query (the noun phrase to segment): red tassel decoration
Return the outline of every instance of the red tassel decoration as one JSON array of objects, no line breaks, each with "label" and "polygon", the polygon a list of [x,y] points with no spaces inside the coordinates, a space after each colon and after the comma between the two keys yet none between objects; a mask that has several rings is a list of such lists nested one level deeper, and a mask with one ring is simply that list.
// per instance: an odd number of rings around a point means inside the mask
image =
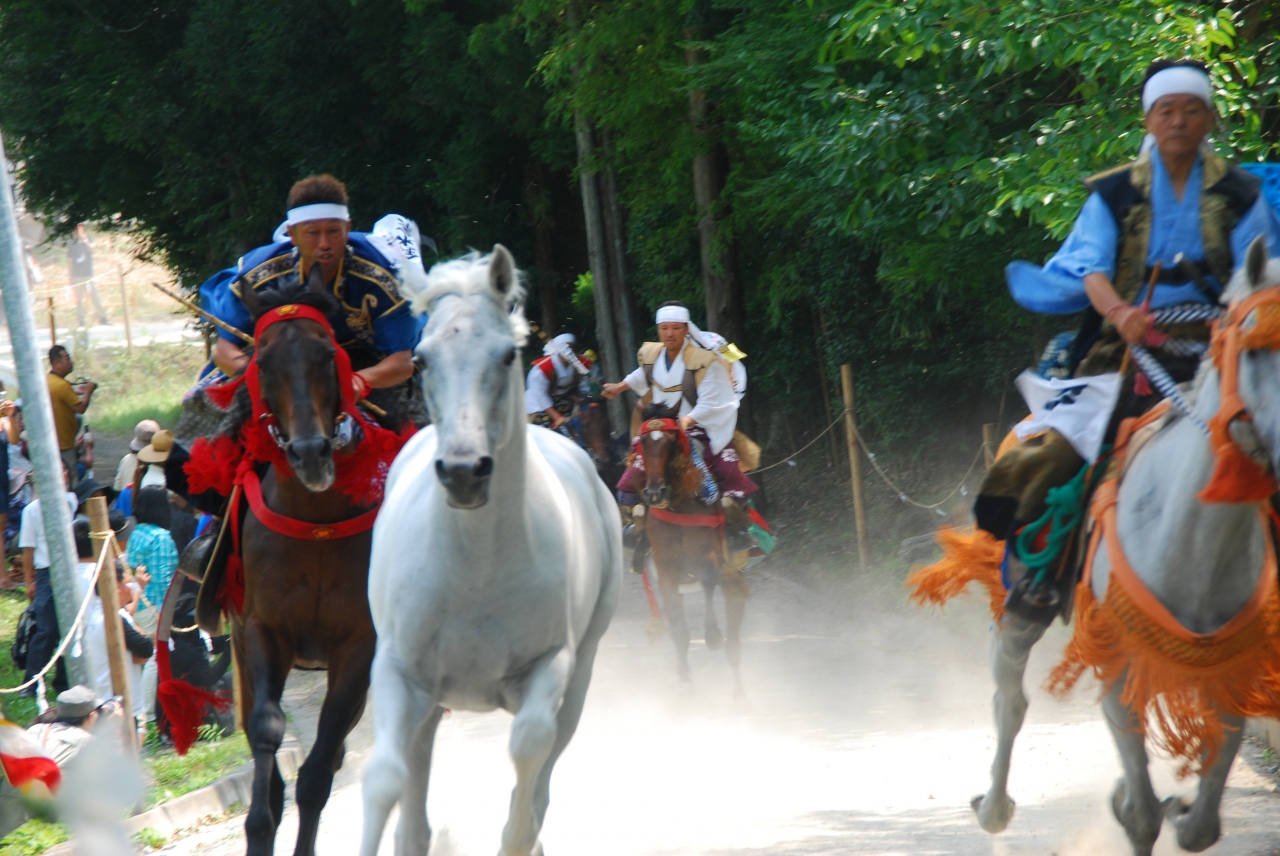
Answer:
[{"label": "red tassel decoration", "polygon": [[157,698],[171,727],[171,735],[177,755],[184,756],[198,737],[198,732],[206,710],[212,708],[222,711],[228,710],[233,702],[227,697],[198,688],[185,681],[173,679],[169,655],[168,642],[156,640],[156,656],[158,677]]}]

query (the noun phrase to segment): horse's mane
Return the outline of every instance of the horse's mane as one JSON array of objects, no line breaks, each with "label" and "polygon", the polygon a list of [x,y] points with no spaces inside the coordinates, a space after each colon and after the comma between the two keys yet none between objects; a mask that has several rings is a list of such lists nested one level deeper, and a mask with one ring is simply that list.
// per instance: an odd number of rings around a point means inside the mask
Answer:
[{"label": "horse's mane", "polygon": [[461,257],[435,264],[426,274],[425,288],[412,298],[411,309],[416,314],[431,313],[436,300],[449,295],[464,297],[483,295],[489,297],[508,317],[516,344],[523,345],[530,330],[523,313],[525,292],[522,272],[516,271],[517,280],[505,296],[497,294],[490,286],[489,268],[493,255],[472,251]]},{"label": "horse's mane", "polygon": [[[695,497],[702,482],[702,472],[693,463],[690,457],[678,447],[672,459],[674,472],[668,473],[673,496],[679,499]],[[653,419],[678,419],[678,410],[660,403],[651,403],[641,411],[641,422]]]}]

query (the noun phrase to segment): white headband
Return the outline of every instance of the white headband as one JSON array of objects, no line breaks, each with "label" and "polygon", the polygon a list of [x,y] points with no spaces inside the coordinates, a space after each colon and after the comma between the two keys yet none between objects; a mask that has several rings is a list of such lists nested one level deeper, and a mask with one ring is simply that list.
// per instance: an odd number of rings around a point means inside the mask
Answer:
[{"label": "white headband", "polygon": [[317,203],[297,207],[288,210],[286,224],[291,226],[306,222],[319,220],[336,219],[346,221],[350,220],[349,212],[347,206],[334,203]]},{"label": "white headband", "polygon": [[571,333],[563,333],[553,338],[545,344],[543,351],[544,355],[559,354],[563,353],[563,346],[570,346],[577,343],[576,337]]},{"label": "white headband", "polygon": [[1206,106],[1212,107],[1212,92],[1209,76],[1204,72],[1191,66],[1175,66],[1161,70],[1150,77],[1143,87],[1142,106],[1144,115],[1149,112],[1158,100],[1165,96],[1176,94],[1194,95],[1205,102]]},{"label": "white headband", "polygon": [[689,324],[691,320],[689,311],[686,307],[680,306],[663,306],[656,311],[655,323],[659,324],[664,323],[682,323]]}]

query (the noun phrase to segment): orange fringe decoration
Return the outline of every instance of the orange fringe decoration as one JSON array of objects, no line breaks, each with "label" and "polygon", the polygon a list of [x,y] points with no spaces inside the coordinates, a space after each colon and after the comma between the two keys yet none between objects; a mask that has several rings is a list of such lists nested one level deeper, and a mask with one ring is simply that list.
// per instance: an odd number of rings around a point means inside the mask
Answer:
[{"label": "orange fringe decoration", "polygon": [[[1222,714],[1250,717],[1280,717],[1280,593],[1274,547],[1268,534],[1265,560],[1256,591],[1240,613],[1212,634],[1196,634],[1185,629],[1143,584],[1125,558],[1115,527],[1117,479],[1101,485],[1093,507],[1097,522],[1091,543],[1087,568],[1091,570],[1095,553],[1103,543],[1113,564],[1104,603],[1096,602],[1088,569],[1077,589],[1074,633],[1061,662],[1050,675],[1047,688],[1060,698],[1072,689],[1087,668],[1093,672],[1106,692],[1123,678],[1121,701],[1138,714],[1137,727],[1159,748],[1183,762],[1178,775],[1198,774],[1213,763],[1222,744]],[[1149,733],[1148,718],[1155,723],[1154,733]]]},{"label": "orange fringe decoration", "polygon": [[976,582],[987,590],[992,616],[998,624],[1004,616],[1003,605],[1007,594],[1003,584],[1000,570],[1006,544],[985,531],[971,527],[964,529],[944,526],[937,532],[937,540],[944,552],[943,558],[934,564],[914,569],[906,580],[910,600],[918,605],[940,606],[964,592],[970,583]]}]

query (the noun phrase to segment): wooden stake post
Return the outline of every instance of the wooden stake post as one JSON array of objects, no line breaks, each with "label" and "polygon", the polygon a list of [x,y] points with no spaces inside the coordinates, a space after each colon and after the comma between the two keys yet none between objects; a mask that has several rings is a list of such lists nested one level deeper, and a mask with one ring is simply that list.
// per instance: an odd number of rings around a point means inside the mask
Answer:
[{"label": "wooden stake post", "polygon": [[47,307],[51,341],[51,347],[57,343],[56,328],[56,320],[54,306],[54,298],[50,295],[47,299]]},{"label": "wooden stake post", "polygon": [[124,274],[121,268],[118,265],[117,270],[119,278],[119,286],[121,301],[121,305],[124,329],[126,337],[127,349],[128,354],[132,357],[134,352],[131,332],[131,328],[129,315],[128,298]]},{"label": "wooden stake post", "polygon": [[[102,604],[107,657],[109,663],[113,694],[121,698],[124,710],[123,723],[123,732],[126,737],[126,744],[136,750],[137,742],[133,714],[133,703],[128,676],[129,654],[125,646],[122,620],[119,614],[120,604],[117,596],[114,545],[111,539],[93,538],[93,545],[95,561],[104,550],[111,551],[98,578],[98,590]],[[88,513],[92,532],[108,532],[110,528],[106,499],[102,497],[91,497],[88,502]]]},{"label": "wooden stake post", "polygon": [[849,458],[859,554],[861,569],[865,571],[868,565],[868,552],[863,488],[857,437],[852,366],[848,364],[841,364],[841,377],[846,433],[846,442]]},{"label": "wooden stake post", "polygon": [[994,423],[986,423],[982,426],[983,440],[983,446],[986,468],[990,469],[994,462],[996,446],[995,443],[995,429],[996,427]]}]

